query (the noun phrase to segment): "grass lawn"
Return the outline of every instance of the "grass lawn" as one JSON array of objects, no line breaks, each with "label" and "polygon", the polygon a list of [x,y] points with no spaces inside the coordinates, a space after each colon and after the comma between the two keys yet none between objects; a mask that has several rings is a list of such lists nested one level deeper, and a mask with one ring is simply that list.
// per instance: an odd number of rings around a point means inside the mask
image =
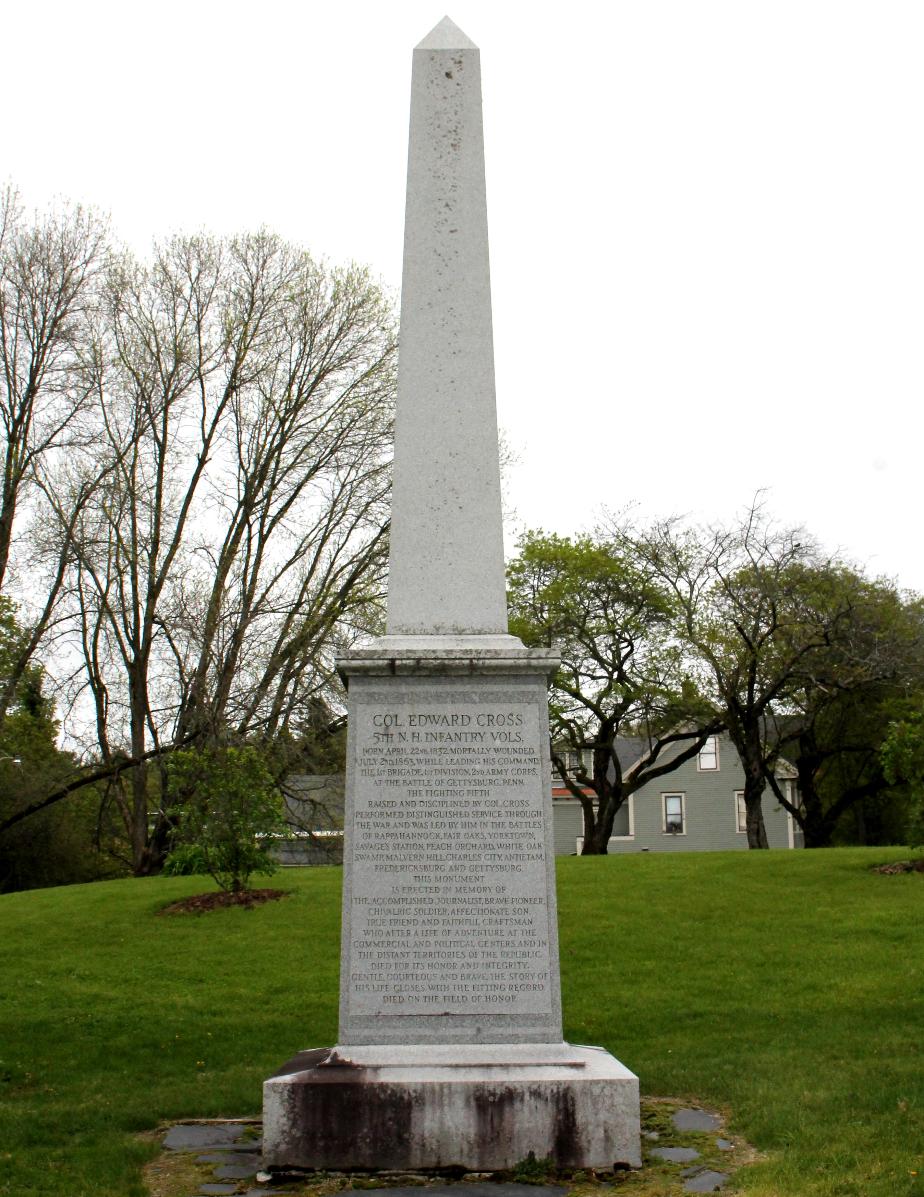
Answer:
[{"label": "grass lawn", "polygon": [[[558,862],[565,1038],[605,1046],[639,1074],[645,1094],[685,1097],[728,1111],[731,1131],[745,1136],[766,1158],[735,1176],[739,1190],[762,1197],[924,1197],[924,874],[881,876],[868,872],[871,864],[901,856],[900,850],[847,850],[787,853],[649,854]],[[118,881],[0,897],[0,1193],[5,1197],[142,1197],[141,1167],[154,1148],[136,1136],[166,1119],[258,1115],[262,1079],[298,1049],[336,1041],[340,871],[330,868],[284,872],[272,880],[292,895],[254,910],[234,909],[197,916],[158,916],[165,903],[204,889],[203,878]]]}]

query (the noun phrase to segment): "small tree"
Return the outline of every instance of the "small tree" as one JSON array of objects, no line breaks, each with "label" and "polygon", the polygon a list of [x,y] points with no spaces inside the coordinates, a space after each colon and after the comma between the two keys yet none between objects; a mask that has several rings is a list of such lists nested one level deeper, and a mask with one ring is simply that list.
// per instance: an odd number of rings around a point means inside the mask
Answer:
[{"label": "small tree", "polygon": [[[42,800],[42,796],[74,773],[74,757],[57,747],[59,729],[52,700],[46,692],[46,677],[40,665],[33,661],[20,670],[22,646],[29,638],[29,630],[22,627],[11,601],[0,595],[0,697],[9,694],[0,731],[0,893],[38,887],[88,881],[113,873],[113,865],[100,850],[96,813],[97,797],[89,791],[77,801],[51,809],[38,811],[32,818],[19,818]],[[9,686],[9,677],[15,671],[17,684]]]},{"label": "small tree", "polygon": [[186,871],[183,864],[193,860],[225,890],[236,894],[247,888],[252,874],[271,875],[278,867],[269,855],[267,837],[285,829],[282,799],[260,754],[252,746],[176,751],[170,762],[171,788],[178,797],[169,811],[174,822],[173,847],[167,862],[168,871]]}]

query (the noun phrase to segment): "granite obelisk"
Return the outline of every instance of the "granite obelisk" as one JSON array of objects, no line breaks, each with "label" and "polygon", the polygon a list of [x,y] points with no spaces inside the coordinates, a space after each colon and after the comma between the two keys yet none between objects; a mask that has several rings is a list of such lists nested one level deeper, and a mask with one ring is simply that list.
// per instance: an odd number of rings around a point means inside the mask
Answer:
[{"label": "granite obelisk", "polygon": [[389,635],[507,634],[507,624],[497,432],[479,52],[472,42],[446,18],[415,48],[412,83],[400,338],[399,371],[387,625]]},{"label": "granite obelisk", "polygon": [[264,1154],[269,1167],[493,1170],[511,1167],[530,1153],[576,1167],[640,1163],[638,1079],[602,1049],[572,1047],[562,1039],[548,737],[547,681],[558,660],[545,650],[529,650],[507,632],[495,404],[479,53],[477,48],[447,17],[415,48],[413,62],[387,634],[338,662],[349,691],[339,1045],[303,1051],[264,1086]]}]

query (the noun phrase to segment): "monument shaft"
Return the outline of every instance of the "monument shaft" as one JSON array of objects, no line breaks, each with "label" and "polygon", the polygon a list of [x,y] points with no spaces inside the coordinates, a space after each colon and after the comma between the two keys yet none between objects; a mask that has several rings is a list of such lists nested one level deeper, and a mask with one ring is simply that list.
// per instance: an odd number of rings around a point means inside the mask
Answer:
[{"label": "monument shaft", "polygon": [[451,22],[444,22],[414,49],[412,77],[387,627],[389,635],[507,633],[507,621],[498,456],[479,51]]}]

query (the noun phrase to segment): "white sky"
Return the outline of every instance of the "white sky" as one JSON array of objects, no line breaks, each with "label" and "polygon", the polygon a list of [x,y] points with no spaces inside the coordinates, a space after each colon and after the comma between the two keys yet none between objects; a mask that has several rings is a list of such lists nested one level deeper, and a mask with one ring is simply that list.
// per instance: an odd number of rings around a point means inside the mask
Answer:
[{"label": "white sky", "polygon": [[[601,507],[634,504],[639,517],[686,513],[705,520],[732,517],[762,487],[781,522],[803,522],[828,546],[924,592],[921,516],[924,367],[924,5],[918,0],[627,0],[605,6],[452,0],[448,13],[482,49],[499,419],[521,461],[510,479],[510,497],[523,524],[568,533],[591,526]],[[117,234],[143,253],[153,236],[202,228],[228,234],[264,224],[333,261],[364,261],[396,292],[400,279],[411,48],[448,11],[425,2],[252,3],[200,0],[142,5],[90,0],[28,4],[2,0],[5,117],[0,131],[0,173],[17,183],[30,206],[64,195],[110,211]]]}]

